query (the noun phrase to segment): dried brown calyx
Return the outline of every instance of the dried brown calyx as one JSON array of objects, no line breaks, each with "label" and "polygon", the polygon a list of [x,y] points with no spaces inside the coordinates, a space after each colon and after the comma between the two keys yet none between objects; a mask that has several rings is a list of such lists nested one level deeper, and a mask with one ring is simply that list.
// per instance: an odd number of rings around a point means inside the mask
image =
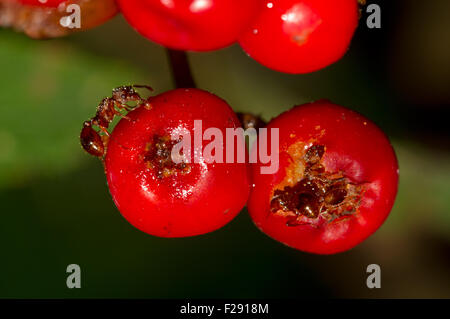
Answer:
[{"label": "dried brown calyx", "polygon": [[288,226],[309,225],[317,226],[324,222],[330,222],[340,217],[352,214],[359,208],[362,190],[362,185],[353,183],[341,172],[331,173],[326,171],[324,167],[321,163],[325,150],[324,146],[315,144],[306,149],[303,155],[297,159],[298,163],[292,163],[296,167],[286,173],[292,175],[299,170],[303,170],[302,176],[294,182],[291,175],[287,178],[291,180],[290,184],[282,186],[274,191],[271,203],[271,212],[286,217]]},{"label": "dried brown calyx", "polygon": [[188,163],[183,162],[185,161],[174,162],[172,158],[172,150],[175,145],[182,141],[178,140],[172,140],[170,136],[166,136],[154,135],[152,141],[147,144],[144,156],[144,160],[150,168],[155,170],[157,178],[162,179],[171,176],[180,174],[183,175],[188,174],[191,170],[191,165]]},{"label": "dried brown calyx", "polygon": [[[0,0],[0,27],[12,28],[27,35],[32,38],[39,39],[60,37],[77,31],[89,29],[102,23],[115,15],[119,11],[114,0],[69,0],[61,4],[58,8],[23,5],[17,0]],[[76,27],[72,28],[64,26],[67,21],[67,17],[71,16],[72,11],[68,10],[71,4],[79,5],[80,13],[81,28]]]},{"label": "dried brown calyx", "polygon": [[358,0],[358,6],[359,19],[361,19],[362,15],[362,11],[364,6],[367,4],[367,0]]},{"label": "dried brown calyx", "polygon": [[249,113],[237,113],[238,118],[241,124],[244,129],[253,128],[257,130],[266,126],[266,122],[260,117],[256,115]]}]

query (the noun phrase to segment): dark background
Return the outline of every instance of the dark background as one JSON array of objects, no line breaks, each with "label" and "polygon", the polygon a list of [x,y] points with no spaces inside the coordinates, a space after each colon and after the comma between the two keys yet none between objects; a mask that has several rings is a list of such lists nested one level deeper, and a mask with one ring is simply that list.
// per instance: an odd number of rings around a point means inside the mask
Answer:
[{"label": "dark background", "polygon": [[[198,86],[211,91],[226,99],[235,110],[259,113],[267,120],[294,105],[325,98],[359,111],[377,123],[390,137],[398,155],[401,177],[397,201],[389,218],[378,232],[362,244],[348,252],[332,256],[316,256],[292,250],[267,237],[254,226],[245,210],[231,223],[219,231],[194,238],[162,239],[147,235],[133,228],[120,216],[109,195],[101,163],[80,150],[78,138],[82,122],[92,116],[100,99],[110,94],[112,88],[125,84],[144,83],[153,86],[158,93],[172,88],[171,74],[164,49],[140,37],[119,17],[96,29],[56,40],[36,41],[9,30],[0,30],[0,253],[0,297],[30,298],[103,297],[139,298],[196,297],[254,298],[306,297],[450,298],[450,147],[449,113],[450,99],[450,1],[397,0],[377,2],[382,6],[382,30],[368,29],[363,18],[348,54],[339,63],[318,72],[306,75],[285,75],[265,68],[250,59],[236,46],[210,53],[192,53],[189,57]],[[373,263],[380,264],[382,272],[382,289],[369,290],[366,285],[366,266]],[[70,290],[66,286],[66,266],[71,263],[80,264],[82,271],[82,288]]]}]

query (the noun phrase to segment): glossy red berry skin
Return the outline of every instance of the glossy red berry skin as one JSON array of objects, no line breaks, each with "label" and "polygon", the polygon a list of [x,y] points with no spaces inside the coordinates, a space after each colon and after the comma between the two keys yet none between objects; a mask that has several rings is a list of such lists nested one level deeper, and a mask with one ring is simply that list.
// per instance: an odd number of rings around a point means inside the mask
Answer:
[{"label": "glossy red berry skin", "polygon": [[[395,154],[388,139],[376,125],[358,113],[326,101],[320,101],[295,107],[272,120],[268,125],[267,129],[279,128],[279,168],[276,173],[268,175],[260,174],[261,163],[252,164],[253,187],[249,198],[248,209],[253,220],[258,228],[271,237],[286,245],[302,251],[319,254],[331,254],[346,251],[360,243],[377,230],[389,215],[397,193],[398,177],[398,166]],[[293,225],[288,225],[289,220],[284,216],[271,210],[275,190],[284,184],[295,183],[303,178],[300,172],[304,173],[305,166],[296,166],[300,155],[311,145],[321,145],[325,150],[320,164],[325,170],[324,176],[338,173],[348,181],[347,188],[358,187],[360,198],[354,201],[356,210],[350,214],[343,214],[327,221],[322,215],[308,223]],[[272,135],[268,134],[268,141],[272,140]]]},{"label": "glossy red berry skin", "polygon": [[[225,128],[235,128],[240,126],[238,119],[227,103],[213,94],[197,89],[178,89],[150,98],[150,109],[142,106],[127,114],[130,119],[121,119],[111,134],[105,159],[105,169],[110,192],[116,205],[123,216],[134,226],[144,232],[161,237],[183,237],[204,234],[220,228],[232,220],[245,205],[249,192],[249,171],[246,163],[204,163],[193,163],[193,157],[187,173],[180,172],[161,178],[153,167],[145,159],[149,143],[157,136],[169,136],[175,130],[187,129],[194,137],[194,120],[202,120],[203,131],[208,128],[213,127],[220,129],[225,134]],[[239,147],[245,147],[242,139]],[[203,142],[203,146],[209,142]]]},{"label": "glossy red berry skin", "polygon": [[247,28],[262,6],[261,0],[186,0],[182,1],[166,0],[117,0],[124,16],[133,27],[145,37],[159,44],[173,49],[197,51],[206,51],[218,49],[228,46],[237,41],[240,34]]},{"label": "glossy red berry skin", "polygon": [[296,74],[313,72],[326,67],[337,61],[344,55],[348,48],[358,23],[358,7],[357,0],[335,0],[331,1],[315,0],[281,0],[275,1],[267,0],[264,9],[252,25],[240,38],[239,42],[243,49],[251,57],[263,65],[277,71]]}]

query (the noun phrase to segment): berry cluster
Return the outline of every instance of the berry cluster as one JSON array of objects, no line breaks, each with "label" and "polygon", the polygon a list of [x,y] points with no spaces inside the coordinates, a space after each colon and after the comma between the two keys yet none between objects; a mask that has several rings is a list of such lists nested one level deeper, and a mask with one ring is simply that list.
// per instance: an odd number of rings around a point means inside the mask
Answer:
[{"label": "berry cluster", "polygon": [[365,2],[361,0],[335,0],[331,1],[315,0],[190,0],[183,1],[169,0],[103,0],[4,0],[4,4],[0,4],[0,25],[14,27],[35,38],[54,37],[64,35],[75,30],[62,27],[59,19],[66,13],[65,8],[71,4],[79,4],[83,16],[81,29],[86,29],[100,24],[114,16],[117,10],[116,2],[127,21],[140,33],[147,38],[170,49],[189,51],[207,51],[220,49],[238,42],[249,56],[269,68],[282,72],[299,74],[317,71],[339,60],[346,53],[358,23],[358,5]]},{"label": "berry cluster", "polygon": [[[225,101],[210,93],[197,89],[178,89],[153,97],[143,98],[131,87],[121,87],[113,91],[113,98],[106,98],[100,103],[95,117],[85,123],[81,136],[81,142],[86,151],[103,159],[111,195],[122,215],[133,225],[144,232],[161,237],[180,237],[198,235],[218,229],[233,219],[246,203],[251,216],[258,228],[280,242],[303,251],[324,254],[336,253],[352,248],[378,229],[390,212],[396,196],[398,177],[398,167],[394,152],[388,140],[378,127],[358,113],[324,100],[296,107],[270,121],[267,125],[256,117],[244,114],[236,115]],[[194,152],[186,154],[188,161],[174,162],[173,151],[186,135],[204,134],[209,127],[226,136],[227,129],[235,129],[240,126],[247,128],[265,127],[267,133],[259,135],[259,145],[277,143],[278,149],[271,151],[279,155],[278,170],[266,174],[260,169],[268,163],[260,159],[253,163],[241,162],[221,163],[209,162],[204,156],[194,161],[194,153],[202,154],[210,146],[201,144]],[[222,144],[221,152],[232,157],[243,148],[246,142],[238,137],[239,142],[231,150]],[[110,135],[106,130],[114,115],[121,115],[121,119]],[[102,140],[94,129],[96,125],[108,138]],[[199,131],[194,123],[201,119],[203,127]],[[129,101],[137,102],[134,108],[124,105]],[[122,114],[121,110],[130,110],[127,114]],[[278,133],[273,137],[274,127]],[[254,147],[251,153],[259,152]]]},{"label": "berry cluster", "polygon": [[[138,90],[151,87],[135,85],[115,88],[111,96],[102,100],[94,116],[83,124],[80,140],[85,151],[101,159],[104,165],[111,196],[120,212],[132,225],[149,234],[162,237],[182,237],[203,234],[220,228],[232,220],[247,203],[249,213],[257,227],[271,237],[287,245],[303,251],[321,254],[342,252],[357,245],[377,230],[388,216],[396,196],[398,180],[398,164],[390,142],[377,126],[360,114],[325,100],[295,107],[266,123],[252,114],[236,114],[226,102],[213,94],[195,88],[177,89],[156,96],[142,97]],[[56,37],[73,31],[60,25],[71,4],[81,7],[82,30],[98,25],[114,16],[119,9],[131,25],[145,37],[168,48],[172,60],[177,60],[178,50],[206,51],[219,49],[237,42],[255,60],[272,69],[288,73],[307,73],[321,69],[337,61],[346,53],[358,23],[358,10],[363,0],[53,0],[1,0],[0,5],[0,26],[13,27],[35,38]],[[259,131],[256,145],[272,145],[270,154],[276,156],[276,170],[266,171],[267,156],[262,158],[259,146],[247,152],[243,129]],[[192,79],[188,79],[178,86],[195,86]],[[175,73],[189,76],[189,67]],[[115,117],[120,117],[118,124],[109,132]],[[233,143],[223,141],[223,136],[230,137]],[[225,157],[226,162],[210,160]],[[180,62],[186,62],[186,56],[182,54]],[[195,136],[192,149],[190,136]],[[204,146],[202,140],[212,141]]]},{"label": "berry cluster", "polygon": [[146,0],[118,0],[122,12],[131,25],[140,33],[151,40],[169,48],[182,50],[205,51],[223,48],[238,41],[248,55],[269,68],[286,73],[306,73],[321,69],[339,60],[346,52],[358,23],[358,0],[335,0],[331,1],[313,0],[206,0],[172,1]]}]

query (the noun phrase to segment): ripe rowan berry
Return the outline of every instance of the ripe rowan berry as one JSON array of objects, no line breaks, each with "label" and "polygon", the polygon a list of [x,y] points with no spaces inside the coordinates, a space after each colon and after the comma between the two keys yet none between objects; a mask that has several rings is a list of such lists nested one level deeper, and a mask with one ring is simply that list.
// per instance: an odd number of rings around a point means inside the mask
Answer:
[{"label": "ripe rowan berry", "polygon": [[[213,231],[223,226],[233,219],[245,205],[249,192],[249,172],[246,162],[210,161],[204,153],[209,143],[198,142],[197,137],[211,140],[213,136],[205,137],[208,128],[225,137],[227,129],[235,129],[241,127],[238,118],[227,103],[213,94],[197,89],[177,89],[143,100],[133,87],[122,87],[114,90],[113,97],[104,99],[100,104],[96,116],[84,124],[81,136],[82,145],[90,154],[104,158],[105,169],[110,192],[117,207],[123,216],[135,227],[149,234],[162,237],[181,237],[198,235]],[[192,145],[192,151],[184,153],[184,148],[181,153],[187,160],[175,161],[172,153],[177,144],[182,142]],[[229,152],[237,153],[239,149],[245,151],[245,141],[242,136],[236,139],[232,150],[222,144],[223,154],[222,158],[226,158]],[[123,117],[114,129],[109,138],[106,130],[116,114]],[[125,116],[121,111],[132,108],[129,104],[131,100],[138,105]],[[92,126],[99,126],[105,134],[102,139]],[[201,120],[200,129],[194,123]],[[195,139],[185,141],[190,137]]]},{"label": "ripe rowan berry", "polygon": [[[273,174],[260,174],[261,163],[252,164],[253,184],[248,204],[249,212],[257,227],[271,237],[291,247],[308,252],[322,254],[330,254],[345,251],[360,243],[380,227],[390,212],[396,196],[398,180],[398,165],[394,151],[387,138],[377,126],[358,113],[326,101],[320,101],[313,103],[295,107],[274,119],[267,125],[267,129],[279,128],[279,170]],[[269,142],[274,142],[269,130],[268,135],[261,137]]]},{"label": "ripe rowan berry", "polygon": [[164,0],[117,0],[123,14],[128,21],[136,30],[149,39],[159,44],[173,49],[199,51],[205,51],[219,49],[234,43],[256,15],[261,7],[261,0],[188,0],[182,1]]},{"label": "ripe rowan berry", "polygon": [[331,1],[315,0],[281,0],[275,1],[267,0],[264,8],[258,17],[240,38],[239,43],[248,55],[268,68],[287,73],[306,73],[319,70],[339,60],[346,52],[358,23],[358,5],[357,0],[335,0]]}]

